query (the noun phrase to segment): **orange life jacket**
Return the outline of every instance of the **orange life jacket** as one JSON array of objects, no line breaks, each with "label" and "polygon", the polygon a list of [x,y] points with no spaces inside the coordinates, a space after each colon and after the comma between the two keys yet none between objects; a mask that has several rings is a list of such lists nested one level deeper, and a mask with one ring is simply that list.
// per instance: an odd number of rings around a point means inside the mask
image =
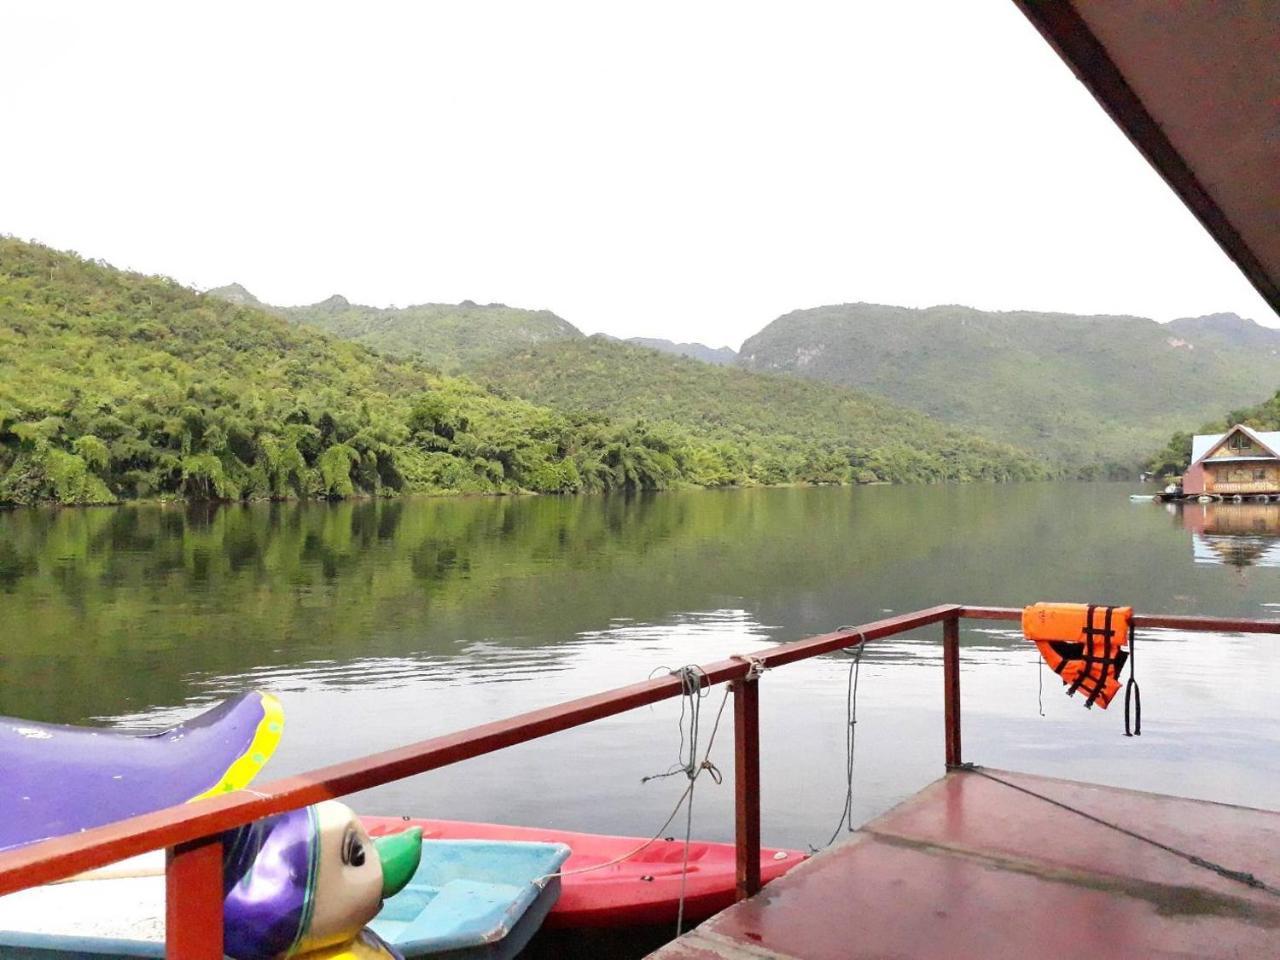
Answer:
[{"label": "orange life jacket", "polygon": [[1024,636],[1036,643],[1045,661],[1063,680],[1072,695],[1081,690],[1086,696],[1086,708],[1096,704],[1105,709],[1120,687],[1119,675],[1129,657],[1133,608],[1077,604],[1038,603],[1024,608],[1022,619]]}]

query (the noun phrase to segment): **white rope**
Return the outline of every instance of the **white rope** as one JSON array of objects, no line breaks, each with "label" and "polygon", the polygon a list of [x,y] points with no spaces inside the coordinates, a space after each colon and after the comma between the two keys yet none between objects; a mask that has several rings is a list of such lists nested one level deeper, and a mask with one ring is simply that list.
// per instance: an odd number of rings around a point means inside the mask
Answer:
[{"label": "white rope", "polygon": [[[842,827],[852,833],[855,829],[853,822],[853,778],[855,762],[856,740],[856,723],[857,692],[860,673],[860,665],[866,638],[859,631],[858,636],[859,642],[853,650],[846,648],[841,651],[854,659],[849,670],[846,699],[845,745],[845,761],[846,789],[843,807],[835,829],[825,846],[831,846],[840,834]],[[810,849],[816,853],[818,849],[810,845]]]},{"label": "white rope", "polygon": [[[679,677],[682,685],[681,712],[678,724],[680,739],[677,762],[664,772],[643,777],[641,782],[646,783],[651,780],[665,778],[682,772],[693,780],[698,770],[696,742],[700,719],[701,702],[709,693],[709,682],[703,669],[696,665],[687,665],[676,671],[669,671],[671,675]],[[686,740],[689,744],[686,757]],[[688,725],[688,731],[686,736],[686,717]]]},{"label": "white rope", "polygon": [[729,659],[745,662],[748,666],[748,670],[743,679],[748,681],[757,680],[770,668],[766,665],[762,659],[756,656],[743,654],[733,654]]},{"label": "white rope", "polygon": [[1043,671],[1046,665],[1042,654],[1037,645],[1037,663],[1038,685],[1038,704],[1039,716],[1043,718],[1046,716],[1043,705]]},{"label": "white rope", "polygon": [[682,794],[667,819],[652,837],[646,840],[632,850],[611,860],[590,866],[555,872],[537,878],[538,883],[557,877],[571,876],[601,870],[621,863],[635,856],[663,837],[663,833],[674,819],[683,805],[685,799],[690,793],[691,783]]},{"label": "white rope", "polygon": [[651,837],[626,853],[607,861],[589,866],[550,873],[538,878],[537,882],[542,883],[553,878],[578,875],[609,868],[629,860],[659,840],[684,806],[687,812],[677,923],[677,937],[682,932],[691,835],[693,793],[698,778],[705,772],[718,784],[723,781],[723,776],[710,757],[731,689],[727,686],[700,761],[697,754],[701,702],[709,693],[706,676],[699,666],[689,665],[678,671],[667,671],[682,680],[681,714],[679,719],[680,739],[679,753],[681,761],[665,772],[642,777],[642,783],[684,772],[688,779],[688,784],[677,800],[668,817]]}]

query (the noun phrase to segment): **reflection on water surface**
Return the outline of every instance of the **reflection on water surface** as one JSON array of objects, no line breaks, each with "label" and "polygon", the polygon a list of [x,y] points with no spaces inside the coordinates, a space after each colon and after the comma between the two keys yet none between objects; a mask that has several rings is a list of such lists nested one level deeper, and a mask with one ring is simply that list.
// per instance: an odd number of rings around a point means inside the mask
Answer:
[{"label": "reflection on water surface", "polygon": [[1192,532],[1193,555],[1197,563],[1222,564],[1238,567],[1255,566],[1280,567],[1280,503],[1234,503],[1212,502],[1179,504],[1174,508],[1184,528]]},{"label": "reflection on water surface", "polygon": [[[0,713],[51,721],[124,723],[157,729],[232,691],[256,685],[279,693],[288,711],[286,738],[270,772],[282,775],[538,707],[672,669],[943,601],[1021,605],[1041,598],[1130,603],[1142,610],[1261,617],[1277,615],[1276,574],[1266,567],[1197,564],[1194,538],[1271,535],[1193,526],[1156,505],[1130,503],[1124,486],[1105,484],[761,490],[675,493],[636,498],[526,498],[18,511],[0,515]],[[1279,672],[1271,639],[1160,632],[1140,637],[1145,736],[1126,741],[1118,711],[1083,711],[1008,624],[968,624],[963,635],[965,754],[984,763],[1262,806],[1280,806]],[[671,779],[640,785],[641,776],[667,769],[676,757],[678,705],[672,701],[375,791],[357,801],[366,810],[643,833],[661,823],[682,786]],[[771,671],[762,682],[764,828],[769,842],[800,845],[828,838],[842,807],[846,659],[833,657]],[[940,661],[935,629],[876,643],[866,652],[859,685],[856,815],[865,820],[939,775],[942,754]],[[699,783],[698,833],[726,839],[732,830],[732,788]],[[716,750],[722,770],[732,769],[728,718]]]}]

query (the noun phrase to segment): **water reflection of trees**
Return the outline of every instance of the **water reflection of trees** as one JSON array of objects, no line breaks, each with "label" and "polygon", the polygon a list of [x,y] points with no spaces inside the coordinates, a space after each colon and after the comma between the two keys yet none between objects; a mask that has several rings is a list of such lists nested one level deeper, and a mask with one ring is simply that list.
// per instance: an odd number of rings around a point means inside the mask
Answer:
[{"label": "water reflection of trees", "polygon": [[[324,673],[317,663],[461,664],[480,645],[547,664],[570,656],[575,638],[623,620],[660,624],[689,612],[738,608],[781,641],[944,601],[1019,605],[1039,599],[1091,600],[1185,613],[1253,614],[1264,584],[1218,590],[1188,561],[1185,532],[1171,537],[1159,509],[1132,505],[1113,487],[1086,483],[673,492],[635,497],[529,497],[203,505],[146,505],[80,510],[18,510],[0,514],[0,712],[54,720],[139,712],[154,704],[176,705],[205,690],[211,678],[279,673],[287,668]],[[1017,639],[992,636],[982,642],[1016,646]]]},{"label": "water reflection of trees", "polygon": [[661,620],[675,613],[796,595],[847,568],[927,554],[938,533],[894,510],[865,509],[848,491],[758,490],[723,494],[697,492],[625,497],[431,499],[235,505],[143,505],[87,510],[23,510],[0,514],[0,597],[6,618],[2,713],[57,720],[140,711],[150,705],[182,702],[202,676],[238,675],[258,668],[376,658],[463,657],[470,643],[496,643],[513,651],[545,647],[549,656],[580,631],[602,628],[618,619]]}]

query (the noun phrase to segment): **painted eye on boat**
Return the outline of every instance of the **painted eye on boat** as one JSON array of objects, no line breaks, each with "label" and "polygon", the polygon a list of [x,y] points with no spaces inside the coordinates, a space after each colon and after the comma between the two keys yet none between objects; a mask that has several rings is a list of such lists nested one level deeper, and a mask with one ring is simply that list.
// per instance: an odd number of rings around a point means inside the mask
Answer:
[{"label": "painted eye on boat", "polygon": [[359,867],[363,866],[365,862],[365,854],[364,845],[356,830],[349,830],[344,837],[342,847],[342,859],[343,863],[350,866]]}]

